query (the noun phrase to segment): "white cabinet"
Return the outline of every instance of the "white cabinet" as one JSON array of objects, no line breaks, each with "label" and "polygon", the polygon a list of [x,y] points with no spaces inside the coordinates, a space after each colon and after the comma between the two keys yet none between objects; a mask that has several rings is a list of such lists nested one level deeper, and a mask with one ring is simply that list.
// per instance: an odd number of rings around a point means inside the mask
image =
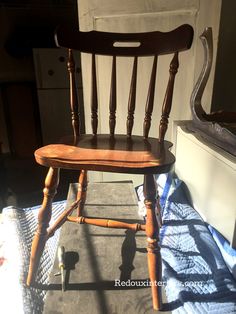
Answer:
[{"label": "white cabinet", "polygon": [[187,132],[184,123],[182,122],[182,127],[178,126],[177,129],[176,154],[176,163],[175,170],[178,176],[183,179],[190,191],[194,207],[202,216],[206,221],[212,225],[224,235],[227,240],[231,242],[232,246],[236,248],[236,212],[235,197],[236,175],[236,157],[233,156],[198,136],[194,133]]}]

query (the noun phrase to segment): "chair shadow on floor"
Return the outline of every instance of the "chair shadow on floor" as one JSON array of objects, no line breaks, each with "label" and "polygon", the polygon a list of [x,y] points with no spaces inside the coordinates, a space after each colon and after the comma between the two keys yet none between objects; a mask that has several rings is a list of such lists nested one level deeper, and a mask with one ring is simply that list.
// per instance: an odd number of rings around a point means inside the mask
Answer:
[{"label": "chair shadow on floor", "polygon": [[[121,249],[121,257],[122,263],[119,267],[120,271],[120,278],[115,280],[106,281],[102,280],[96,280],[96,282],[82,283],[70,283],[70,279],[71,271],[75,270],[75,266],[80,260],[78,252],[72,251],[67,251],[65,254],[65,264],[66,274],[65,278],[66,286],[66,290],[121,290],[147,288],[148,278],[140,279],[131,279],[132,271],[136,268],[132,265],[135,257],[136,251],[138,251],[146,255],[146,248],[137,248],[136,243],[136,232],[132,230],[125,230],[125,237]],[[46,290],[61,290],[61,284],[56,284],[52,283],[47,285],[35,284],[35,287],[40,288]],[[94,273],[99,273],[99,269],[97,264],[96,259],[92,259],[92,268]],[[129,281],[130,285],[122,286],[118,283],[122,281],[127,282]],[[90,256],[93,249],[91,245],[89,246]],[[116,238],[119,235],[115,235]]]},{"label": "chair shadow on floor", "polygon": [[[126,230],[124,235],[115,234],[114,237],[124,237],[121,248],[121,264],[119,267],[120,272],[119,279],[111,280],[102,280],[101,274],[97,260],[94,256],[95,254],[95,248],[91,239],[95,236],[107,236],[111,237],[111,235],[99,234],[91,234],[87,225],[84,225],[84,236],[88,242],[89,259],[92,263],[90,268],[93,273],[95,279],[91,282],[77,282],[73,283],[71,277],[72,273],[76,268],[76,264],[80,262],[80,257],[78,253],[79,252],[71,251],[66,252],[65,259],[66,273],[65,277],[66,287],[66,291],[96,291],[98,298],[98,313],[109,313],[109,301],[105,292],[111,290],[125,290],[150,289],[149,282],[149,278],[132,279],[132,273],[135,268],[133,264],[135,257],[137,251],[143,255],[144,255],[144,264],[146,261],[146,248],[142,247],[137,248],[136,237],[147,237],[144,235],[138,234],[132,230]],[[38,284],[33,287],[49,291],[56,291],[60,292],[62,288],[60,281],[60,278],[54,280],[59,283],[51,283],[47,285]],[[150,305],[150,310],[152,311],[151,293],[147,293],[149,300],[146,300],[147,296],[145,295],[145,302],[149,302],[144,306]],[[138,303],[134,306],[142,307],[142,300],[138,300]],[[123,286],[119,283],[123,281],[129,284]]]}]

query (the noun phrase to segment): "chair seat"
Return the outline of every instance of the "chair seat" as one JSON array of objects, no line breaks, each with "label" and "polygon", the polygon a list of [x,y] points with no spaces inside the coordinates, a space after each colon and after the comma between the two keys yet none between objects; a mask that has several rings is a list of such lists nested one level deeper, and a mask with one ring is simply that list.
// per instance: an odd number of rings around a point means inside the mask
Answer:
[{"label": "chair seat", "polygon": [[133,136],[130,138],[125,135],[116,135],[112,137],[109,135],[81,135],[76,146],[73,143],[72,138],[68,138],[59,144],[54,144],[45,146],[35,151],[35,157],[37,162],[44,166],[51,167],[55,167],[67,169],[78,169],[126,173],[144,174],[149,173],[161,173],[168,172],[172,167],[175,161],[175,156],[168,150],[172,146],[171,142],[165,141],[161,145],[157,139],[153,138],[144,139],[142,136]]}]

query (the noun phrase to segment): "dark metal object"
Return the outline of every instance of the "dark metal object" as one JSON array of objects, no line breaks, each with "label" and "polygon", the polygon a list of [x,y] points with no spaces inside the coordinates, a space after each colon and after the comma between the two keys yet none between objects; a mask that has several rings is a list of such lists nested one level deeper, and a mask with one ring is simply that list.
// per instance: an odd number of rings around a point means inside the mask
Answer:
[{"label": "dark metal object", "polygon": [[193,119],[188,125],[188,129],[197,133],[208,140],[212,143],[218,146],[232,154],[236,157],[236,112],[231,112],[219,111],[208,114],[205,112],[202,106],[202,96],[208,80],[210,73],[212,65],[213,52],[212,29],[210,28],[206,28],[200,37],[204,48],[204,64],[201,73],[192,93],[191,100],[191,107]]}]

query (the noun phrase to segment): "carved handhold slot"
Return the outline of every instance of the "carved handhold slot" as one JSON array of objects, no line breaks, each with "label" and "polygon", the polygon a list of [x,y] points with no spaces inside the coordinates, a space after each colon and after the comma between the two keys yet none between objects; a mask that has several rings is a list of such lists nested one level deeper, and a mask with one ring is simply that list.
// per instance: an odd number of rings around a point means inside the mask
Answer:
[{"label": "carved handhold slot", "polygon": [[131,47],[136,48],[134,47],[139,47],[141,46],[141,42],[135,41],[137,42],[131,42],[121,41],[117,41],[113,43],[113,47]]}]

